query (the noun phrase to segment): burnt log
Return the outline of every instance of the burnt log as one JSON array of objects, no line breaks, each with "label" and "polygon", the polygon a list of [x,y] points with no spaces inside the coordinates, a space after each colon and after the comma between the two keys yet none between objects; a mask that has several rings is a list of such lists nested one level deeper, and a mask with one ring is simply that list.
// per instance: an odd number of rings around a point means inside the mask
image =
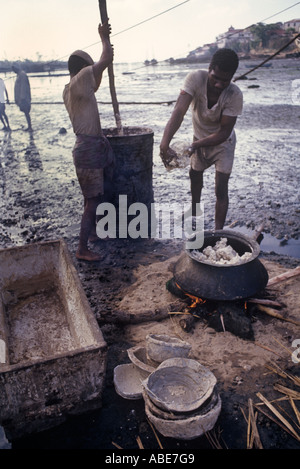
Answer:
[{"label": "burnt log", "polygon": [[246,312],[240,304],[236,304],[232,302],[219,302],[214,310],[210,312],[205,315],[205,319],[210,327],[214,329],[218,332],[224,332],[224,330],[233,334],[243,339],[248,340],[254,340],[254,334],[251,321],[251,318]]}]

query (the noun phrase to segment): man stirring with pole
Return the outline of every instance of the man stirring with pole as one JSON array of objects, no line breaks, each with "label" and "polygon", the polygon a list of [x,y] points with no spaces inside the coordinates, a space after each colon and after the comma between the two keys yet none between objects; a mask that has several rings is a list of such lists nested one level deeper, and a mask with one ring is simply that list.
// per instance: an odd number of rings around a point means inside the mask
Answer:
[{"label": "man stirring with pole", "polygon": [[112,176],[114,164],[114,155],[107,139],[102,132],[98,108],[95,93],[99,88],[104,71],[113,60],[113,49],[109,41],[110,25],[106,22],[99,25],[98,30],[102,43],[102,53],[98,62],[94,62],[86,52],[78,50],[71,54],[68,63],[70,75],[70,82],[65,87],[63,94],[63,99],[71,121],[76,138],[76,142],[73,151],[73,159],[78,179],[84,198],[84,209],[82,217],[78,248],[75,256],[80,260],[93,261],[98,261],[102,258],[96,253],[89,250],[87,242],[99,240],[96,233],[96,209],[101,202],[104,191],[105,181],[110,180]]}]

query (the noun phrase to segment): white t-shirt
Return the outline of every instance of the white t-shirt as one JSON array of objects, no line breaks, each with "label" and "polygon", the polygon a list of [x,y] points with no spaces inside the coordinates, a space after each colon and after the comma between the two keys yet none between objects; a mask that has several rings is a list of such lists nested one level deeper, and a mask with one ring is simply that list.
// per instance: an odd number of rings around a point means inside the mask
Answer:
[{"label": "white t-shirt", "polygon": [[216,104],[212,108],[208,109],[207,92],[207,88],[208,72],[203,70],[198,70],[188,74],[186,78],[182,89],[192,96],[193,98],[191,105],[192,107],[192,118],[194,130],[194,134],[197,139],[203,138],[218,131],[220,127],[220,122],[222,115],[236,117],[241,115],[243,106],[243,96],[241,91],[236,85],[232,83],[226,88],[222,92]]},{"label": "white t-shirt", "polygon": [[70,83],[65,86],[63,93],[63,99],[72,124],[74,133],[77,135],[79,134],[93,136],[97,136],[102,135],[98,107],[95,95],[96,89],[96,84],[93,72],[92,66],[89,66],[82,69],[78,74],[71,78]]}]

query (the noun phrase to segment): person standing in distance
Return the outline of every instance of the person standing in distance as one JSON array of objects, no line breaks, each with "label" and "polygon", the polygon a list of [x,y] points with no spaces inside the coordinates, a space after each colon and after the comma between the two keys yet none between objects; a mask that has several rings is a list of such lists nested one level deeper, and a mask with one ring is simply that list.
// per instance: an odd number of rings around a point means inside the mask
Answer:
[{"label": "person standing in distance", "polygon": [[22,69],[15,65],[11,69],[17,74],[17,78],[15,83],[14,92],[15,103],[17,104],[21,112],[23,112],[25,115],[28,127],[26,130],[28,131],[32,131],[30,112],[31,108],[31,90],[29,80],[27,74]]},{"label": "person standing in distance", "polygon": [[208,71],[200,70],[190,72],[187,76],[170,119],[165,128],[160,146],[160,153],[163,161],[169,161],[175,154],[169,146],[173,137],[180,127],[189,108],[192,104],[192,119],[194,135],[193,141],[189,148],[191,159],[190,175],[192,202],[192,216],[196,215],[196,204],[200,203],[203,184],[203,171],[215,164],[215,192],[216,196],[215,215],[215,230],[223,229],[229,205],[228,184],[233,164],[236,141],[234,128],[238,116],[242,114],[243,102],[243,96],[241,90],[231,81],[238,67],[239,61],[237,54],[231,49],[223,48],[216,51],[211,60]]}]

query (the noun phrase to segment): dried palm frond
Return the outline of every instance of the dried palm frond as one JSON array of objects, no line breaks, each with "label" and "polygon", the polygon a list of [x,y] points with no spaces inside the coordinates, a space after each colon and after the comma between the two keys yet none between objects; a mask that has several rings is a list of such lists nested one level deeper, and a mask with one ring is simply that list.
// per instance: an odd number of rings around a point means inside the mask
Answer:
[{"label": "dried palm frond", "polygon": [[300,436],[291,425],[280,413],[261,393],[256,393],[259,398],[279,420],[283,426],[284,429],[289,431],[289,432],[296,440],[300,441]]}]

